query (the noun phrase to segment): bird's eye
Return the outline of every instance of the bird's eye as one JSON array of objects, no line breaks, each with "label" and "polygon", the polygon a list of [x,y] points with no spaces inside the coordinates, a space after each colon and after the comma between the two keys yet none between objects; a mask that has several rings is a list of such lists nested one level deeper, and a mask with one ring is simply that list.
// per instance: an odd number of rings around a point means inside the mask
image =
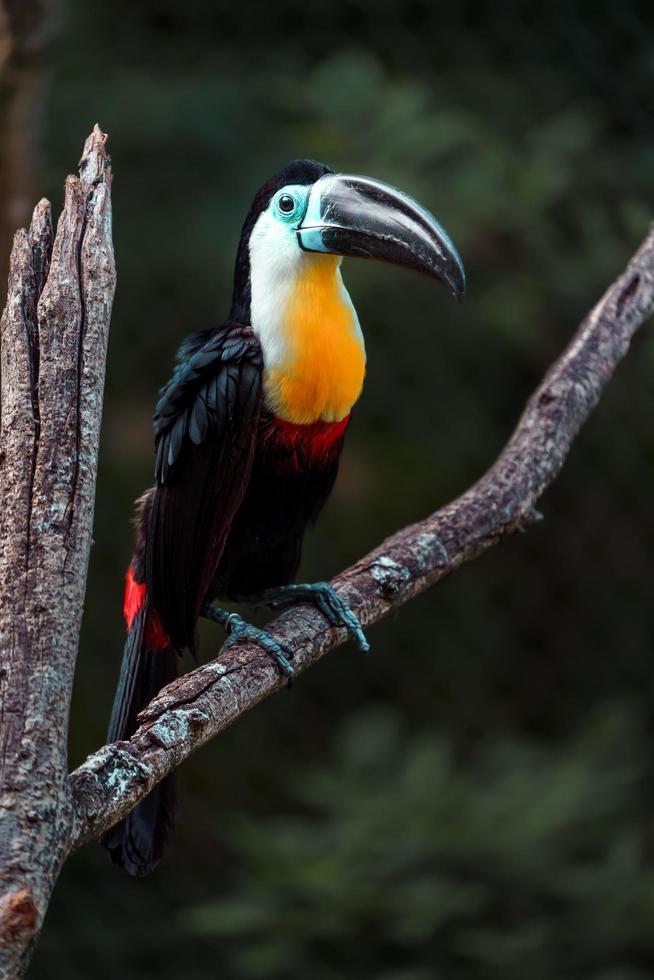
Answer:
[{"label": "bird's eye", "polygon": [[293,197],[287,194],[283,194],[278,201],[278,207],[281,212],[285,214],[289,214],[293,212],[296,206],[296,203]]}]

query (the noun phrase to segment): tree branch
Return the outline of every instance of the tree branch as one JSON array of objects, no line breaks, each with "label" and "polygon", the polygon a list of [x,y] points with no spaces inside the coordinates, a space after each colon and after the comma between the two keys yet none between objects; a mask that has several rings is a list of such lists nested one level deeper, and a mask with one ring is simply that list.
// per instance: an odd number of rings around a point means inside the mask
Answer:
[{"label": "tree branch", "polygon": [[[583,322],[570,344],[553,366],[527,404],[516,429],[496,462],[469,491],[425,520],[401,530],[334,580],[334,587],[344,595],[365,626],[371,624],[502,539],[525,528],[539,517],[533,506],[559,472],[578,431],[595,406],[603,388],[627,350],[633,334],[654,309],[654,228],[625,270]],[[69,778],[75,819],[71,842],[73,848],[97,837],[130,811],[154,785],[199,747],[285,683],[271,659],[254,645],[242,645],[223,652],[218,659],[196,669],[166,687],[140,714],[141,726],[129,741],[108,745],[91,755]],[[331,627],[315,609],[303,605],[281,615],[269,629],[293,651],[296,671],[304,670],[346,639],[345,631]]]},{"label": "tree branch", "polygon": [[67,773],[68,716],[90,550],[107,338],[115,281],[111,235],[110,189],[111,171],[104,147],[105,137],[97,127],[86,142],[78,176],[67,178],[64,207],[53,244],[50,205],[45,199],[36,206],[29,231],[19,230],[13,240],[7,304],[1,322],[0,549],[0,977],[14,977],[24,968],[61,866],[71,847],[72,805]]},{"label": "tree branch", "polygon": [[[98,836],[133,808],[151,788],[194,750],[284,684],[273,661],[254,645],[234,647],[166,687],[140,715],[141,727],[129,741],[104,746],[68,777],[66,754],[68,715],[90,547],[107,335],[115,282],[110,224],[110,170],[102,134],[97,127],[86,143],[78,177],[67,178],[65,204],[53,244],[49,202],[37,204],[29,232],[21,229],[14,238],[7,304],[1,322],[0,542],[0,978],[14,978],[24,971],[61,865],[73,849]],[[371,624],[508,535],[524,529],[538,517],[533,506],[558,473],[574,439],[628,347],[633,334],[654,308],[654,234],[652,230],[624,273],[595,307],[528,403],[514,433],[492,468],[465,494],[424,521],[401,530],[333,581],[365,625]],[[280,616],[270,628],[294,653],[295,668],[301,672],[347,638],[343,630],[332,628],[313,607],[303,605]]]}]

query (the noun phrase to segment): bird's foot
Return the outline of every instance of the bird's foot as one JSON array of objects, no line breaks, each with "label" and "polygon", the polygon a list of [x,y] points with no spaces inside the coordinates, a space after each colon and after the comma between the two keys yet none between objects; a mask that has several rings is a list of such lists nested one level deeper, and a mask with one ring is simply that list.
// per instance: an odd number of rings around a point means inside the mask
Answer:
[{"label": "bird's foot", "polygon": [[338,595],[328,581],[309,584],[291,584],[277,588],[269,589],[251,601],[264,604],[272,608],[283,608],[301,602],[309,602],[314,604],[332,625],[345,628],[355,641],[362,652],[369,653],[370,647],[359,619],[342,596]]},{"label": "bird's foot", "polygon": [[228,612],[217,606],[207,603],[203,610],[203,615],[212,621],[222,625],[228,635],[224,645],[224,650],[241,642],[251,642],[256,644],[273,657],[285,677],[290,681],[294,674],[294,669],[290,661],[292,654],[282,643],[265,630],[256,627],[248,623],[237,614]]}]

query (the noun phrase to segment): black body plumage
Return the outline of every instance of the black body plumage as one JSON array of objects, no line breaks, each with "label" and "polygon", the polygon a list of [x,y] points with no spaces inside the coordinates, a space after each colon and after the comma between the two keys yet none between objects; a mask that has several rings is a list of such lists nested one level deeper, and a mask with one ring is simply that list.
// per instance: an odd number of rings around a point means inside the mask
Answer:
[{"label": "black body plumage", "polygon": [[[365,374],[365,354],[357,319],[342,282],[334,255],[362,256],[409,266],[442,282],[460,299],[465,286],[464,268],[453,244],[436,219],[405,194],[370,178],[339,174],[314,161],[292,162],[259,189],[245,220],[237,252],[231,313],[222,325],[191,335],[180,348],[172,377],[161,391],[155,412],[155,484],[138,503],[136,548],[128,573],[125,606],[128,633],[109,739],[127,739],[136,728],[138,711],[176,674],[176,655],[185,649],[195,652],[197,621],[205,604],[221,597],[247,598],[293,583],[299,566],[304,532],[318,516],[334,485],[343,438]],[[148,873],[161,857],[171,827],[174,796],[172,781],[168,779],[104,838],[113,859],[134,875]],[[335,593],[320,606],[329,621],[352,630],[364,650],[368,646],[357,618]],[[259,634],[259,641],[275,655],[274,641]],[[278,657],[279,666],[289,674],[292,665]],[[293,594],[316,595],[305,587]],[[280,393],[286,385],[295,399]],[[218,620],[230,629],[230,616]]]},{"label": "black body plumage", "polygon": [[[262,348],[250,325],[250,275],[248,241],[256,219],[278,189],[288,183],[309,183],[330,170],[312,161],[295,161],[260,189],[246,218],[237,255],[232,313],[226,324],[190,335],[180,348],[172,377],[162,390],[154,413],[155,449],[155,485],[140,501],[137,516],[137,541],[131,568],[135,583],[145,583],[145,603],[130,625],[109,737],[111,741],[127,738],[136,730],[136,714],[176,673],[176,653],[188,648],[195,653],[197,621],[204,603],[219,596],[235,598],[294,581],[299,565],[304,531],[317,517],[332,488],[336,476],[342,437],[326,457],[298,467],[298,454],[271,438],[271,415],[263,409]],[[103,839],[114,860],[135,876],[149,873],[161,857],[173,823],[174,785],[171,776]],[[146,619],[154,610],[167,641],[163,648],[148,649]]]}]

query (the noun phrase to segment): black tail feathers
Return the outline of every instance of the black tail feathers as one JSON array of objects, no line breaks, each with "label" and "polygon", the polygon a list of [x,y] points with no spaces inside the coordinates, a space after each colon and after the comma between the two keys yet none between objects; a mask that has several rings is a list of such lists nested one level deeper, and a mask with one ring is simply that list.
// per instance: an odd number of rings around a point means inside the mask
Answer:
[{"label": "black tail feathers", "polygon": [[[112,742],[129,738],[137,729],[137,714],[162,688],[177,676],[177,655],[172,647],[154,650],[148,649],[147,638],[148,599],[135,617],[127,637],[107,741]],[[102,844],[109,852],[114,863],[121,865],[130,875],[142,877],[150,873],[160,861],[173,829],[176,797],[174,776],[170,775],[158,784],[140,804],[122,821],[109,830],[102,840]]]}]

